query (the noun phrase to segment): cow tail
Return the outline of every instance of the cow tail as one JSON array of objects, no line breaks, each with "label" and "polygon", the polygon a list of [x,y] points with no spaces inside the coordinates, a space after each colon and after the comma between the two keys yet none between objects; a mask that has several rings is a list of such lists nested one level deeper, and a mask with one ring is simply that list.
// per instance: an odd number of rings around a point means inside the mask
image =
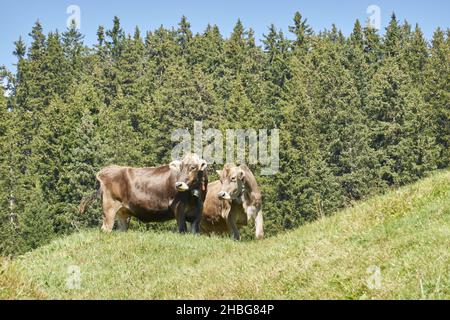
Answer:
[{"label": "cow tail", "polygon": [[100,199],[102,194],[102,191],[101,186],[100,186],[97,191],[94,192],[88,196],[83,199],[80,204],[78,209],[79,213],[83,214],[92,203],[93,202],[97,199]]}]

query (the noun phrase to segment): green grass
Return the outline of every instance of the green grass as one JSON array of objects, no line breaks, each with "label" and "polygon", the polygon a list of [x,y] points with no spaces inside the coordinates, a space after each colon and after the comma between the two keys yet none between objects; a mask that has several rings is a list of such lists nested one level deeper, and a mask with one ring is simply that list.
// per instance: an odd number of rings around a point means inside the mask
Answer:
[{"label": "green grass", "polygon": [[[450,299],[450,171],[436,173],[420,182],[382,195],[295,230],[261,241],[236,242],[225,238],[212,238],[164,232],[136,232],[104,234],[96,230],[89,230],[63,238],[9,262],[4,262],[0,276],[0,298],[101,299],[176,299],[180,298],[193,299],[305,299]],[[81,288],[72,290],[66,288],[67,268],[72,265],[79,266],[81,273]],[[372,275],[368,270],[373,266],[378,267],[381,274],[379,286],[371,289],[367,284]]]}]

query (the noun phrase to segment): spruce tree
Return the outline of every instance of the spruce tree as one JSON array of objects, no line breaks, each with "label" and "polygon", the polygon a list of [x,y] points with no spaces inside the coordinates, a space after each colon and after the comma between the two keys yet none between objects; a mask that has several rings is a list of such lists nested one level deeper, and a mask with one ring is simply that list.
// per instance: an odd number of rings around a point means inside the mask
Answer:
[{"label": "spruce tree", "polygon": [[[366,118],[362,112],[360,91],[364,90],[356,85],[355,75],[345,67],[347,58],[345,48],[340,42],[339,32],[335,30],[329,34],[325,34],[316,41],[311,59],[316,66],[313,70],[314,77],[312,77],[311,92],[313,99],[315,115],[319,129],[318,134],[320,143],[319,148],[323,154],[323,158],[333,173],[336,182],[341,186],[335,190],[336,199],[343,196],[346,200],[358,199],[365,195],[368,191],[371,173],[370,164],[371,152],[367,142],[368,136],[368,130]],[[333,205],[342,205],[343,200],[337,200]]]},{"label": "spruce tree", "polygon": [[264,80],[266,87],[264,91],[266,98],[263,117],[264,119],[264,123],[269,124],[269,127],[278,127],[281,122],[281,112],[280,101],[284,93],[286,81],[290,78],[290,69],[288,66],[290,55],[290,43],[284,36],[281,30],[277,31],[276,26],[270,25],[268,34],[264,36],[264,40],[263,41],[265,53]]},{"label": "spruce tree", "polygon": [[[9,255],[21,250],[21,246],[18,241],[15,241],[17,237],[16,232],[17,222],[13,212],[14,204],[11,192],[11,187],[13,182],[11,179],[11,165],[10,161],[11,157],[10,130],[12,123],[11,111],[8,110],[8,105],[3,86],[0,86],[0,253],[3,255]],[[4,79],[0,76],[0,80]]]},{"label": "spruce tree", "polygon": [[[423,175],[424,171],[433,167],[433,163],[422,159],[433,159],[434,139],[430,134],[426,116],[426,112],[420,92],[413,85],[407,74],[403,73],[393,57],[385,59],[382,66],[371,82],[370,87],[366,113],[371,120],[372,132],[371,145],[377,153],[378,168],[377,172],[380,182],[390,185],[398,185],[412,181]],[[424,161],[427,168],[414,168],[418,166],[422,167]],[[416,143],[416,139],[421,139],[421,144]]]},{"label": "spruce tree", "polygon": [[190,43],[192,40],[193,36],[192,32],[190,28],[190,24],[185,16],[182,16],[177,33],[177,42],[181,50],[181,54],[184,55],[189,56],[189,47]]},{"label": "spruce tree", "polygon": [[[194,121],[203,121],[203,130],[216,127],[224,134],[226,129],[280,129],[280,169],[275,176],[260,176],[259,166],[250,166],[263,190],[266,234],[272,234],[320,217],[387,187],[412,182],[437,167],[444,168],[449,166],[449,101],[450,31],[436,30],[430,48],[418,24],[413,29],[407,21],[400,24],[394,14],[383,36],[373,28],[356,21],[352,33],[347,37],[333,24],[329,30],[314,32],[300,13],[296,13],[288,36],[271,24],[260,46],[251,28],[245,28],[239,19],[230,36],[224,38],[216,25],[208,25],[204,31],[194,35],[185,16],[177,26],[141,32],[137,26],[132,34],[126,34],[116,16],[110,29],[98,27],[96,44],[89,48],[83,44],[83,35],[72,25],[60,35],[56,30],[45,34],[39,21],[31,28],[30,41],[20,38],[15,42],[16,72],[12,73],[1,67],[0,74],[8,79],[8,98],[0,92],[0,254],[18,254],[47,242],[55,236],[98,225],[101,203],[96,203],[84,216],[76,213],[80,200],[97,188],[95,173],[106,165],[154,166],[169,162],[172,149],[177,142],[170,139],[175,129],[188,129],[192,135]],[[210,172],[222,166],[212,164]]]},{"label": "spruce tree", "polygon": [[305,54],[308,50],[310,43],[310,37],[313,33],[312,28],[308,25],[307,19],[303,19],[302,15],[298,12],[296,12],[293,20],[294,24],[291,26],[289,26],[289,31],[294,34],[295,38],[292,45],[294,49],[300,52],[300,54]]},{"label": "spruce tree", "polygon": [[425,97],[426,102],[432,117],[432,129],[439,147],[439,155],[437,160],[439,168],[446,168],[450,163],[450,92],[450,35],[448,31],[446,35],[441,29],[437,29],[433,36],[431,54],[427,62],[425,74],[426,74]]},{"label": "spruce tree", "polygon": [[394,12],[391,16],[391,19],[386,29],[386,34],[384,39],[383,48],[384,52],[387,57],[397,57],[401,51],[402,39],[402,31],[396,16]]},{"label": "spruce tree", "polygon": [[85,48],[83,42],[84,36],[78,31],[74,20],[67,29],[62,35],[62,43],[63,49],[65,56],[68,61],[68,71],[78,80],[83,69],[82,58],[85,53]]}]

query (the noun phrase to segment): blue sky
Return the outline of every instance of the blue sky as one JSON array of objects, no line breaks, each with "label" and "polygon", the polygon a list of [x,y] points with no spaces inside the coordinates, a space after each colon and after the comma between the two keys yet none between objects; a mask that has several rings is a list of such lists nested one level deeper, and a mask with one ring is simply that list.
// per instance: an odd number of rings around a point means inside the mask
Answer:
[{"label": "blue sky", "polygon": [[392,12],[395,11],[400,20],[407,19],[411,24],[419,23],[427,38],[431,38],[433,32],[437,27],[448,28],[450,19],[450,1],[446,0],[411,1],[405,0],[343,0],[339,1],[325,0],[308,1],[304,0],[244,0],[168,0],[162,1],[146,0],[43,0],[39,1],[27,0],[0,0],[0,63],[10,68],[15,61],[12,52],[14,48],[13,42],[22,35],[28,41],[28,34],[37,18],[41,21],[46,32],[57,29],[61,31],[66,28],[66,21],[69,16],[66,12],[68,5],[78,5],[81,10],[81,31],[85,36],[85,44],[95,43],[98,24],[109,28],[114,15],[119,16],[123,26],[127,32],[132,32],[136,24],[143,30],[154,29],[162,24],[166,26],[176,26],[182,15],[186,15],[194,32],[202,32],[208,23],[217,24],[223,35],[228,36],[238,18],[242,19],[244,26],[253,28],[258,39],[266,32],[267,26],[273,23],[287,33],[287,27],[291,22],[295,11],[300,11],[316,31],[329,28],[333,22],[347,35],[351,32],[355,19],[366,20],[368,16],[366,10],[369,5],[378,5],[381,11],[381,28],[384,29]]}]

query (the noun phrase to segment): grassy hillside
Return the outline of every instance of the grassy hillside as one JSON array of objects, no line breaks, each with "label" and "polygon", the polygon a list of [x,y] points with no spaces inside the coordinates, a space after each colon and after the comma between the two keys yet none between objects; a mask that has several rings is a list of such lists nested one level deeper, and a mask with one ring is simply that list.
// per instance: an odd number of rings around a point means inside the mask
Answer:
[{"label": "grassy hillside", "polygon": [[[115,298],[161,299],[168,298],[247,298],[251,299],[280,298],[296,299],[309,298],[369,299],[376,298],[427,298],[450,299],[450,171],[439,172],[420,182],[372,199],[317,222],[263,241],[237,242],[228,239],[187,236],[169,233],[136,232],[103,234],[96,230],[82,232],[59,240],[10,262],[4,262],[0,272],[0,298],[30,297],[65,298]],[[79,266],[81,273],[81,289],[68,290],[66,283],[68,267],[72,265]],[[380,283],[375,283],[372,271],[380,267]]]}]

